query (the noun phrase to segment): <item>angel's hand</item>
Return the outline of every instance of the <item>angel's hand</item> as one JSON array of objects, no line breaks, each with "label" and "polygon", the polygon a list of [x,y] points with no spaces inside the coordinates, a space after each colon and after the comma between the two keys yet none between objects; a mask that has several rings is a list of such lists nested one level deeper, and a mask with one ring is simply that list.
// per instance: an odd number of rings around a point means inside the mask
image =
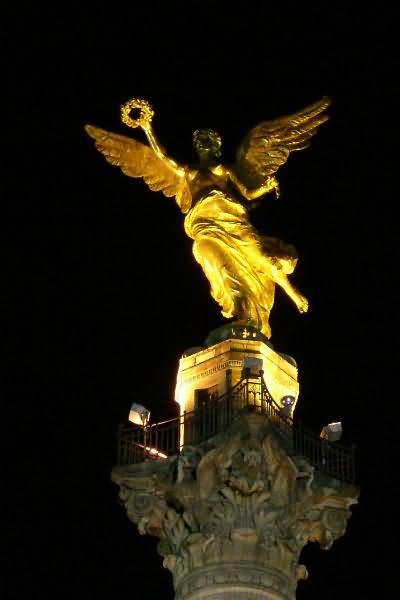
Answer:
[{"label": "angel's hand", "polygon": [[280,198],[280,188],[279,183],[275,176],[268,176],[262,188],[264,189],[264,193],[268,192],[275,191],[276,198]]},{"label": "angel's hand", "polygon": [[[131,128],[141,127],[145,132],[151,129],[151,123],[154,113],[154,111],[150,104],[145,100],[136,98],[133,98],[121,106],[121,121]],[[137,117],[133,118],[131,114],[133,110],[138,111]]]},{"label": "angel's hand", "polygon": [[280,186],[278,181],[275,177],[271,177],[270,179],[271,189],[272,189],[276,192],[275,193],[277,200],[280,196]]},{"label": "angel's hand", "polygon": [[307,299],[303,296],[300,294],[298,294],[295,300],[296,305],[300,313],[305,313],[307,312],[309,307],[309,303]]}]

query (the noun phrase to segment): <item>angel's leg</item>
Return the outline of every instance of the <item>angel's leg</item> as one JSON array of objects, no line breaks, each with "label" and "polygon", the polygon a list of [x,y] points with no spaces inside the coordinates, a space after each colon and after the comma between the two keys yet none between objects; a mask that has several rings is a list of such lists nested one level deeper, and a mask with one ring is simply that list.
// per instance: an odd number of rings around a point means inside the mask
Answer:
[{"label": "angel's leg", "polygon": [[272,277],[275,283],[281,287],[295,304],[297,307],[300,313],[307,312],[309,304],[307,299],[294,287],[288,279],[286,275],[278,268],[274,267],[272,270]]},{"label": "angel's leg", "polygon": [[[273,303],[274,293],[274,285],[270,277],[268,281],[261,280],[247,256],[248,249],[245,244],[242,250],[240,242],[233,246],[233,239],[226,237],[205,234],[197,236],[193,246],[193,254],[201,266],[211,285],[211,294],[221,307],[223,316],[227,318],[237,317],[236,323],[253,326],[263,332],[265,336],[270,337],[269,314]],[[257,252],[257,245],[252,250]]]}]

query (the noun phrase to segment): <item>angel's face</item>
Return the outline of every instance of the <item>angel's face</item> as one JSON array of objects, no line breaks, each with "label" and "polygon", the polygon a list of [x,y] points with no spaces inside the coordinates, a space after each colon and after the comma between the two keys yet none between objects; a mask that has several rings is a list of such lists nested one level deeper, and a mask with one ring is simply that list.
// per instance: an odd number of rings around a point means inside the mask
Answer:
[{"label": "angel's face", "polygon": [[221,146],[221,138],[218,133],[210,129],[197,129],[193,135],[193,146],[199,156],[201,163],[210,163],[221,156],[220,148]]}]

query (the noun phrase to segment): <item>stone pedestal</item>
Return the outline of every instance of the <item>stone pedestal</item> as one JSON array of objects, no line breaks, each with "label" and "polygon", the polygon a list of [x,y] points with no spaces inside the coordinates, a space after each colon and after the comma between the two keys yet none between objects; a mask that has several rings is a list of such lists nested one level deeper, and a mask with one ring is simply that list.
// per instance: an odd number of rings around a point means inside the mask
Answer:
[{"label": "stone pedestal", "polygon": [[357,502],[358,490],[355,486],[340,482],[315,469],[304,456],[296,456],[290,438],[275,428],[267,416],[244,410],[225,431],[196,446],[184,446],[180,454],[166,459],[114,468],[111,479],[120,487],[120,497],[126,508],[129,519],[137,525],[140,533],[157,536],[160,540],[158,548],[164,559],[163,565],[172,572],[177,600],[242,600],[246,599],[293,600],[298,580],[307,577],[306,566],[299,564],[300,551],[308,541],[316,541],[327,550],[337,538],[344,534],[350,506]]},{"label": "stone pedestal", "polygon": [[181,413],[197,410],[200,399],[218,397],[223,395],[241,379],[246,361],[258,362],[263,372],[266,385],[272,397],[279,407],[284,396],[291,396],[293,400],[290,416],[293,414],[299,393],[298,372],[294,359],[284,354],[276,352],[266,337],[254,328],[229,324],[211,332],[207,340],[207,347],[194,347],[185,352],[181,358],[179,364],[175,394],[175,399],[180,405]]}]

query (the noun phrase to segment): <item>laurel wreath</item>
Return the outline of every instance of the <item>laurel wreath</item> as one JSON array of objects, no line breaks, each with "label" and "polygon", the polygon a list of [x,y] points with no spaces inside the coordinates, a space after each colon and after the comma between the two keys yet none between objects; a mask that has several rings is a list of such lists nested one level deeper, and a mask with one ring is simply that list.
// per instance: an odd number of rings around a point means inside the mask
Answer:
[{"label": "laurel wreath", "polygon": [[[140,127],[145,127],[151,122],[154,112],[150,104],[145,100],[133,98],[121,106],[121,119],[123,123],[132,128]],[[136,108],[141,110],[138,119],[133,119],[130,115],[131,111]]]}]

